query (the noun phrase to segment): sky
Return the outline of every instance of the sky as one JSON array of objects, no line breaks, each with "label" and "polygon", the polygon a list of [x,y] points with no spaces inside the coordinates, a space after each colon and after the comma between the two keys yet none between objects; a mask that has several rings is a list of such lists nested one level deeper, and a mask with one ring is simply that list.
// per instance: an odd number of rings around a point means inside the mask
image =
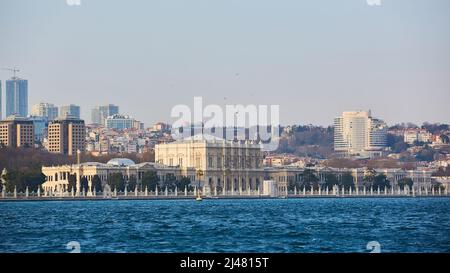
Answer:
[{"label": "sky", "polygon": [[[158,121],[171,122],[171,109],[178,104],[193,106],[194,96],[202,96],[205,104],[234,104],[279,105],[281,124],[314,124],[328,126],[342,111],[371,110],[373,115],[392,125],[399,122],[433,122],[450,123],[450,0],[382,0],[379,6],[368,5],[366,0],[118,0],[81,0],[81,5],[68,5],[66,0],[0,0],[0,67],[17,67],[21,70],[18,75],[29,80],[29,108],[39,102],[49,102],[58,105],[76,104],[81,106],[82,117],[89,123],[91,109],[96,105],[119,104],[121,113],[130,115],[150,125]],[[11,75],[10,71],[0,70],[0,80],[4,83]]]}]

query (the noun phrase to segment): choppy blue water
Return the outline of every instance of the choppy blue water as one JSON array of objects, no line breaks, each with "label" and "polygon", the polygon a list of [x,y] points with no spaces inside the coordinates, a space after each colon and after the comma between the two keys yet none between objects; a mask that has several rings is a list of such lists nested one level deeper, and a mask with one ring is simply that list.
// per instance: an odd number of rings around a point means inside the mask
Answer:
[{"label": "choppy blue water", "polygon": [[80,242],[82,252],[260,252],[368,252],[366,246],[369,241],[379,241],[382,252],[450,252],[450,198],[353,199],[337,199],[235,200],[205,200],[199,203],[193,200],[173,201],[103,201],[0,202],[0,252],[69,252],[65,247],[70,240]]}]

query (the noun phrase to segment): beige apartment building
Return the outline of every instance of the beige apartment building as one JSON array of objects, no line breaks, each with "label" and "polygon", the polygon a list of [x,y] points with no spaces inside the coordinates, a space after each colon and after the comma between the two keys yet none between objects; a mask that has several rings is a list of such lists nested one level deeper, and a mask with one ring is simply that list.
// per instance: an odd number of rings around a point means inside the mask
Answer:
[{"label": "beige apartment building", "polygon": [[9,116],[6,120],[0,121],[0,146],[7,147],[34,147],[34,126],[32,121],[25,118],[20,117],[16,116]]},{"label": "beige apartment building", "polygon": [[205,194],[211,194],[214,190],[222,194],[231,195],[251,191],[257,191],[262,184],[264,177],[264,170],[262,167],[262,154],[260,145],[248,142],[242,143],[235,142],[219,139],[204,135],[197,135],[192,137],[169,143],[156,145],[155,150],[155,159],[157,163],[167,166],[180,168],[181,171],[193,168],[196,170],[196,179],[205,189]]},{"label": "beige apartment building", "polygon": [[65,154],[70,155],[76,155],[78,150],[82,152],[85,151],[86,134],[84,121],[76,118],[70,117],[66,117],[64,118],[55,120],[49,124],[48,129],[48,148],[49,152]]}]

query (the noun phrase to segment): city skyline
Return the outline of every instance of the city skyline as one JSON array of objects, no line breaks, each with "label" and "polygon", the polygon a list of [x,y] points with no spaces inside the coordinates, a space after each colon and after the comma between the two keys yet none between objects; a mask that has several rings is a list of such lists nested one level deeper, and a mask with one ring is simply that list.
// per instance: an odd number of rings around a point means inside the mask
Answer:
[{"label": "city skyline", "polygon": [[[25,117],[46,117],[46,115],[36,115],[33,109],[40,106],[44,104],[48,104],[53,106],[57,109],[64,109],[68,107],[75,107],[79,110],[80,116],[77,115],[79,114],[73,115],[77,118],[79,118],[86,122],[87,125],[92,124],[102,125],[102,124],[95,122],[93,116],[94,116],[93,111],[98,110],[98,108],[109,106],[120,107],[119,105],[115,105],[110,103],[104,106],[97,105],[89,109],[86,109],[79,105],[74,104],[66,105],[61,105],[55,104],[46,100],[37,100],[40,102],[31,104],[30,110],[28,110],[28,115]],[[365,109],[359,108],[355,108],[351,109],[345,109],[334,116],[330,118],[329,124],[323,124],[313,123],[306,121],[303,123],[296,122],[290,123],[281,123],[280,126],[307,125],[311,125],[325,127],[333,127],[336,117],[338,117],[344,112],[354,111],[357,112],[363,112],[365,111],[372,112],[372,108]],[[416,122],[409,120],[399,120],[393,123],[387,123],[388,126],[391,126],[405,124],[413,124],[419,126],[419,127],[425,123],[448,124],[450,123],[445,121],[444,122],[432,120],[425,120],[422,122]],[[172,124],[169,122],[171,119],[169,114],[166,119],[156,120],[149,123],[144,123],[146,129],[147,128],[151,127],[158,123]],[[134,114],[125,113],[125,115],[121,112],[118,114],[134,118]],[[55,118],[59,117],[61,118],[65,116],[61,111],[57,111],[59,112]],[[5,119],[9,116],[2,112],[0,116],[3,119]],[[6,102],[4,106],[3,104],[0,109],[5,108]],[[384,120],[388,120],[391,118],[381,118]],[[67,111],[66,115],[71,115]],[[110,115],[106,117],[114,116]],[[207,121],[208,119],[204,120]]]},{"label": "city skyline", "polygon": [[[0,51],[0,67],[19,67],[18,76],[29,80],[29,106],[45,101],[60,105],[76,104],[81,106],[82,118],[89,122],[92,108],[97,105],[115,104],[121,106],[121,113],[131,115],[149,125],[158,121],[171,122],[170,111],[175,104],[191,104],[193,96],[203,96],[207,104],[280,104],[280,124],[315,124],[325,126],[332,125],[335,117],[347,110],[371,110],[390,125],[401,122],[412,122],[419,125],[425,122],[450,123],[449,92],[450,35],[445,27],[450,23],[447,15],[450,8],[449,1],[435,1],[428,3],[417,1],[402,1],[388,2],[379,7],[372,7],[361,1],[327,2],[327,10],[320,9],[324,1],[289,1],[281,6],[271,1],[228,2],[217,5],[202,0],[188,4],[178,1],[160,3],[153,1],[136,2],[131,6],[125,2],[84,1],[80,7],[69,6],[63,1],[9,1],[1,4],[3,10],[21,10],[20,15],[16,12],[8,12],[0,18],[0,25],[11,26],[0,30],[1,36],[5,38]],[[10,78],[11,73],[1,70],[0,77],[3,83]],[[245,21],[251,12],[253,21]],[[180,5],[184,7],[181,11],[173,8]]]}]

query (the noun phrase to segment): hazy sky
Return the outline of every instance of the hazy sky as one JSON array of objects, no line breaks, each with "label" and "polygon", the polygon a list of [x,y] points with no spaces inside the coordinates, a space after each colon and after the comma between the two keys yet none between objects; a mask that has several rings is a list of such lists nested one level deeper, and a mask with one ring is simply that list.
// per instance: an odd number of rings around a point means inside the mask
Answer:
[{"label": "hazy sky", "polygon": [[[113,103],[119,105],[122,113],[131,115],[149,124],[159,120],[170,121],[170,111],[175,104],[193,105],[193,96],[203,96],[206,104],[280,104],[282,124],[311,124],[329,125],[340,112],[347,110],[371,109],[374,116],[385,120],[390,124],[402,121],[421,123],[425,121],[450,123],[450,0],[382,0],[382,6],[370,6],[363,0],[98,0],[81,0],[81,6],[68,6],[65,0],[0,0],[0,67],[18,67],[22,70],[19,75],[29,80],[29,106],[42,101],[60,105],[73,103],[82,106],[82,117],[90,122],[90,110],[95,105]],[[0,70],[0,78],[3,83],[11,74]]]}]

